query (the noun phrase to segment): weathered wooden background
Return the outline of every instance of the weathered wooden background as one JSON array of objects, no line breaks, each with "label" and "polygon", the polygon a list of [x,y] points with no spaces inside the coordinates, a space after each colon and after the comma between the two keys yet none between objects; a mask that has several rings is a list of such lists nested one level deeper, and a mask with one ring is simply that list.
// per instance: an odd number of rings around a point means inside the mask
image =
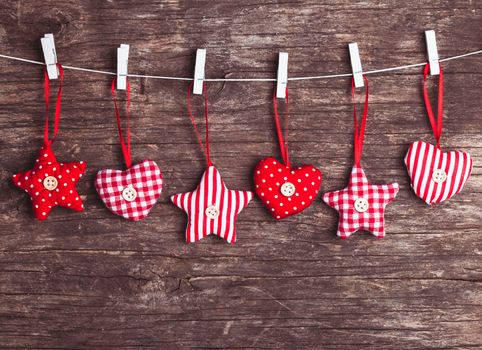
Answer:
[{"label": "weathered wooden background", "polygon": [[[421,68],[370,76],[371,100],[363,164],[372,183],[400,182],[401,191],[386,213],[388,236],[380,241],[362,231],[344,242],[335,237],[338,214],[318,200],[301,214],[276,223],[256,198],[241,214],[238,223],[238,242],[231,246],[213,236],[191,246],[184,243],[185,214],[169,202],[169,195],[196,187],[205,164],[186,113],[186,83],[132,78],[133,160],[154,159],[165,174],[165,186],[160,202],[143,222],[130,222],[111,214],[97,197],[93,184],[97,169],[123,167],[107,76],[66,70],[60,134],[54,148],[59,160],[86,160],[89,169],[78,186],[87,210],[81,214],[57,208],[45,223],[33,220],[29,198],[9,182],[11,174],[31,167],[42,139],[44,117],[42,67],[0,59],[0,348],[91,349],[261,348],[266,349],[375,349],[482,348],[482,237],[482,162],[481,113],[482,55],[443,63],[446,85],[443,147],[470,151],[475,161],[473,175],[462,193],[444,204],[429,207],[412,193],[402,161],[409,143],[419,139],[433,141],[421,97]],[[278,50],[290,52],[290,76],[350,72],[347,43],[358,40],[365,70],[425,61],[424,29],[436,29],[441,58],[482,48],[482,1],[350,1],[205,1],[1,1],[0,12],[0,53],[43,60],[39,39],[44,33],[54,32],[60,62],[70,65],[116,71],[116,47],[121,43],[131,44],[129,72],[192,77],[196,47],[208,48],[207,77],[276,77]],[[274,128],[271,100],[273,83],[209,83],[213,160],[232,189],[252,189],[251,172],[263,156],[279,155]],[[322,192],[345,187],[352,160],[352,109],[348,78],[290,83],[292,163],[315,163],[324,173]]]}]

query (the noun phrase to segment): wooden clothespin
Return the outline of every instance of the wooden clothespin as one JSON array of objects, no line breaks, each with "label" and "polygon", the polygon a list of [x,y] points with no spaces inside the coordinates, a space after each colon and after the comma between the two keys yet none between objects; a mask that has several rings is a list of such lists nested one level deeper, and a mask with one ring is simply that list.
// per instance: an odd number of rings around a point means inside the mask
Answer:
[{"label": "wooden clothespin", "polygon": [[364,86],[363,72],[362,68],[359,52],[357,43],[349,43],[349,48],[350,58],[355,88],[365,87]]},{"label": "wooden clothespin", "polygon": [[197,49],[196,56],[194,75],[193,88],[193,94],[202,95],[203,93],[203,87],[205,76],[206,51],[206,49]]},{"label": "wooden clothespin", "polygon": [[439,75],[440,73],[439,57],[438,52],[436,41],[436,38],[434,30],[429,30],[425,31],[425,36],[428,55],[428,61],[430,69],[430,75]]},{"label": "wooden clothespin", "polygon": [[57,56],[55,48],[54,38],[53,34],[45,34],[43,38],[41,38],[41,44],[44,56],[48,78],[51,79],[58,79],[59,72],[57,65]]},{"label": "wooden clothespin", "polygon": [[279,98],[286,98],[286,91],[288,79],[288,53],[284,52],[280,52],[279,54],[279,58],[277,76],[277,82],[276,97]]},{"label": "wooden clothespin", "polygon": [[129,45],[125,44],[121,44],[117,49],[117,83],[116,85],[118,90],[126,90],[127,86],[128,63],[129,51]]}]

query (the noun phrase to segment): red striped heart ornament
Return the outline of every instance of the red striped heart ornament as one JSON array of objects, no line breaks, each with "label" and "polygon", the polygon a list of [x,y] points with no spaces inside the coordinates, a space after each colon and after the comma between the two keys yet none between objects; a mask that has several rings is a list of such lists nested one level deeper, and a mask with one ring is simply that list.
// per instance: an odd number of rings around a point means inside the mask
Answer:
[{"label": "red striped heart ornament", "polygon": [[460,151],[443,152],[440,148],[428,143],[418,141],[411,144],[404,160],[409,175],[411,180],[411,185],[416,195],[430,205],[436,203],[442,202],[452,197],[461,191],[465,185],[471,173],[473,165],[473,161],[468,153]]}]

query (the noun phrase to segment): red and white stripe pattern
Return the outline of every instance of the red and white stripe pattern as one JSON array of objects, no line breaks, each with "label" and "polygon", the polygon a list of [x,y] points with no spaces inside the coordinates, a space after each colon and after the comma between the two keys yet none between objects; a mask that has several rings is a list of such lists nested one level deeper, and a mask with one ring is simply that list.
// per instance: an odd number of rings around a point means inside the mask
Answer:
[{"label": "red and white stripe pattern", "polygon": [[[253,193],[249,191],[242,191],[228,190],[218,171],[214,166],[209,166],[204,173],[198,187],[194,191],[171,196],[172,202],[187,213],[188,217],[188,222],[185,235],[188,243],[195,242],[212,233],[224,239],[229,243],[234,243],[236,240],[236,222],[237,216],[248,204],[253,197]],[[215,218],[209,217],[206,213],[206,208],[213,206],[217,209],[218,214]]]},{"label": "red and white stripe pattern", "polygon": [[[459,151],[444,152],[439,148],[431,144],[420,141],[411,144],[405,158],[405,164],[411,180],[411,185],[416,195],[430,205],[441,202],[450,198],[462,190],[471,173],[473,165],[473,161],[468,153]],[[446,173],[446,181],[436,183],[432,177],[434,171],[439,169]]]},{"label": "red and white stripe pattern", "polygon": [[[160,169],[154,161],[146,160],[124,171],[109,169],[105,169],[98,172],[96,177],[95,184],[96,189],[101,199],[112,212],[125,218],[130,220],[137,221],[142,219],[147,216],[159,197],[161,193],[163,185],[163,177]],[[123,196],[123,192],[127,187],[132,187],[136,192],[136,196],[134,200],[127,201]]]}]

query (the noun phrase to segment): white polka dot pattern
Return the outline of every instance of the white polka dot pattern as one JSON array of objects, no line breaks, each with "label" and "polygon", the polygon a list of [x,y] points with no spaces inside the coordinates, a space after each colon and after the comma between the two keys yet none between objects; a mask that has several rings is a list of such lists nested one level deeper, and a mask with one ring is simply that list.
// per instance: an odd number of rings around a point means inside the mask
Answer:
[{"label": "white polka dot pattern", "polygon": [[[60,206],[77,211],[84,211],[84,206],[75,188],[77,182],[82,176],[86,168],[86,163],[82,161],[78,162],[58,163],[50,145],[45,144],[40,150],[33,169],[15,174],[12,178],[13,183],[30,195],[32,201],[34,216],[39,220],[46,220],[54,206]],[[70,180],[66,183],[63,179],[68,173]]]},{"label": "white polka dot pattern", "polygon": [[322,173],[312,165],[306,165],[294,168],[289,168],[272,157],[268,157],[259,162],[254,171],[254,177],[255,189],[258,196],[268,210],[275,219],[280,220],[291,215],[298,213],[305,209],[312,203],[320,188],[322,179]]}]

